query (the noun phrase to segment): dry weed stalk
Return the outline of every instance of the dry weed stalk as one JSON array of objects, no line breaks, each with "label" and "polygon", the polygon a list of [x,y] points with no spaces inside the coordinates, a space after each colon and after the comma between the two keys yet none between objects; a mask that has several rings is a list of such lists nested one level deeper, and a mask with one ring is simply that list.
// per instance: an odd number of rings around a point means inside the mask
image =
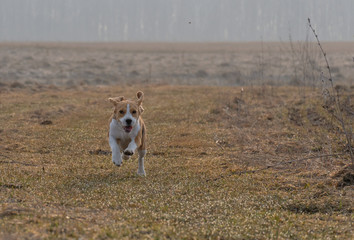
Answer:
[{"label": "dry weed stalk", "polygon": [[[317,55],[308,39],[308,34],[307,32],[305,42],[301,42],[295,43],[292,39],[291,33],[289,35],[289,39],[291,54],[291,62],[294,72],[294,76],[290,83],[295,84],[293,85],[307,86],[307,85],[315,87],[315,73],[317,69]],[[305,92],[300,90],[301,93]]]},{"label": "dry weed stalk", "polygon": [[[335,87],[334,87],[331,68],[328,61],[326,52],[324,50],[321,44],[317,34],[315,30],[311,24],[311,21],[309,17],[308,20],[308,24],[314,35],[317,41],[317,43],[320,49],[326,63],[326,67],[329,75],[328,80],[330,84],[331,89],[325,89],[325,94],[330,96],[329,97],[333,97],[334,101],[334,108],[335,112],[331,114],[335,117],[340,124],[343,131],[345,135],[348,147],[348,150],[351,158],[352,164],[353,167],[354,165],[354,158],[353,149],[351,144],[352,140],[352,130],[350,124],[348,127],[343,114],[343,113],[341,109],[341,105],[338,91],[336,91]],[[324,83],[324,79],[325,77],[322,71],[321,75],[321,79]]]}]

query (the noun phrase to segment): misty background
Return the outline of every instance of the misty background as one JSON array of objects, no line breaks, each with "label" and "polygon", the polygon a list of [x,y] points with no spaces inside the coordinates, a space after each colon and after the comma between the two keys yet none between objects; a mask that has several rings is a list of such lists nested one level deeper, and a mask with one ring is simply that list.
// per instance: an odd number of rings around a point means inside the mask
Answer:
[{"label": "misty background", "polygon": [[348,0],[196,0],[36,0],[0,0],[0,41],[31,41],[112,42],[119,41],[198,42],[207,41],[211,42],[256,41],[287,41],[291,35],[292,40],[303,40],[308,36],[307,20],[309,16],[322,41],[354,41],[354,0]]}]

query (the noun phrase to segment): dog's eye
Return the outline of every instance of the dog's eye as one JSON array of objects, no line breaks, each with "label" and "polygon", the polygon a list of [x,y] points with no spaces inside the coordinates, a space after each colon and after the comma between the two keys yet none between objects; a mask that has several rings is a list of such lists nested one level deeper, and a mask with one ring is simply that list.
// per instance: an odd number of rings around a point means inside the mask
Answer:
[{"label": "dog's eye", "polygon": [[134,111],[133,109],[132,114],[136,114],[137,113],[135,109]]},{"label": "dog's eye", "polygon": [[119,111],[120,114],[124,114],[124,111],[122,110]]}]

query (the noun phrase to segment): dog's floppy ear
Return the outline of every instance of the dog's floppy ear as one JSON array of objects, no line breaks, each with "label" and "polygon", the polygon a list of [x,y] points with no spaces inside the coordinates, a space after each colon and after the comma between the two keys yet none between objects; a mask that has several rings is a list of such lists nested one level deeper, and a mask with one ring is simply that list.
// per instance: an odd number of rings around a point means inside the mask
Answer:
[{"label": "dog's floppy ear", "polygon": [[136,95],[137,97],[137,102],[140,107],[144,98],[144,93],[142,91],[138,91]]},{"label": "dog's floppy ear", "polygon": [[144,109],[140,104],[139,109],[140,114],[142,114],[144,111]]},{"label": "dog's floppy ear", "polygon": [[122,101],[125,100],[126,100],[124,96],[120,97],[116,97],[107,99],[114,105],[117,105],[117,103]]}]

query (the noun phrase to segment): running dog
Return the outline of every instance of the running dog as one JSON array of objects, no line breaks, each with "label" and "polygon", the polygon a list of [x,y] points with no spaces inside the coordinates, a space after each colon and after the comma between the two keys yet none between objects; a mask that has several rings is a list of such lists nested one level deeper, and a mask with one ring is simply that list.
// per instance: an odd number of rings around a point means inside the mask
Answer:
[{"label": "running dog", "polygon": [[112,152],[112,161],[117,166],[122,166],[122,159],[127,160],[133,155],[136,150],[138,150],[138,169],[137,174],[141,176],[146,176],[144,168],[144,158],[146,154],[145,137],[146,139],[146,130],[144,122],[141,116],[144,110],[142,106],[142,103],[144,96],[143,92],[139,91],[136,93],[137,100],[129,100],[124,97],[109,98],[109,100],[114,106],[114,112],[110,118],[109,137],[109,142]]}]

